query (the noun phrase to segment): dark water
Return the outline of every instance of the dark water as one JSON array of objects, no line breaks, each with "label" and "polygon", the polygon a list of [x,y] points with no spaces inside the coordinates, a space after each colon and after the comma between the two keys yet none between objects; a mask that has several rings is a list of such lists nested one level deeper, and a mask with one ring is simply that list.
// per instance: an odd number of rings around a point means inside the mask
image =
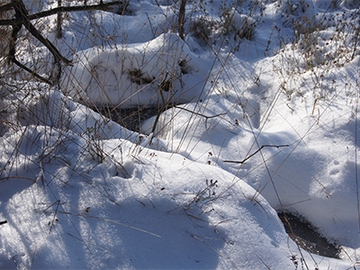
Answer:
[{"label": "dark water", "polygon": [[153,116],[157,115],[159,111],[159,107],[153,106],[151,107],[127,108],[123,109],[119,108],[109,108],[103,107],[93,108],[93,110],[103,115],[109,119],[116,122],[130,130],[141,133],[141,126],[143,122]]},{"label": "dark water", "polygon": [[[327,257],[335,258],[339,258],[341,247],[333,243],[330,243],[325,237],[321,236],[313,226],[303,218],[289,213],[278,212],[278,215],[284,226],[290,238],[295,242],[303,249],[311,253]],[[147,119],[158,114],[160,109],[157,107],[149,107],[145,108],[131,108],[127,109],[109,108],[96,108],[94,109],[106,117],[116,122],[129,129],[137,132],[141,132],[141,124]]]},{"label": "dark water", "polygon": [[[308,222],[304,219],[296,216],[290,213],[278,213],[278,215],[285,227],[286,231],[292,240],[298,244],[301,248],[311,253],[327,257],[335,258],[339,259],[341,247],[333,243],[330,243],[327,239],[320,235],[314,227]],[[288,222],[285,222],[287,218]]]}]

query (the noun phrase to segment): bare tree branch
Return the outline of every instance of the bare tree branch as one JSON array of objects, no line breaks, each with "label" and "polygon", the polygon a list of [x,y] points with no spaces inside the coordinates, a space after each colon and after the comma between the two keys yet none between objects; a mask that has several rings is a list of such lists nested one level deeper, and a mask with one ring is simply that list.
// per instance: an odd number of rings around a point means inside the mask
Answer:
[{"label": "bare tree branch", "polygon": [[222,162],[227,163],[233,163],[242,164],[244,163],[249,159],[260,151],[265,147],[271,147],[278,148],[283,147],[287,147],[290,145],[262,145],[260,148],[250,155],[241,161],[237,161],[225,160]]},{"label": "bare tree branch", "polygon": [[12,3],[5,4],[0,6],[0,12],[12,10],[11,9],[18,3],[14,2],[10,2]]},{"label": "bare tree branch", "polygon": [[[61,17],[61,13],[64,12],[87,11],[94,10],[108,10],[115,6],[120,6],[120,9],[125,10],[128,4],[128,0],[125,4],[121,1],[116,1],[105,3],[101,0],[99,4],[93,5],[87,5],[87,1],[85,0],[83,6],[61,6],[61,0],[58,0],[58,7],[50,10],[44,11],[29,15],[29,14],[22,0],[11,0],[11,3],[0,6],[0,12],[14,10],[15,12],[15,18],[0,20],[0,26],[4,25],[12,26],[12,35],[9,44],[8,63],[12,62],[42,81],[50,84],[59,82],[61,74],[61,62],[67,65],[71,65],[71,61],[62,56],[55,46],[37,30],[31,22],[31,20],[37,19],[57,14],[59,20]],[[52,53],[55,60],[55,64],[57,67],[57,74],[53,74],[47,79],[33,71],[17,60],[15,56],[16,54],[16,42],[18,37],[18,33],[23,26]],[[61,33],[61,22],[58,22],[58,34]]]},{"label": "bare tree branch", "polygon": [[11,61],[20,67],[21,68],[33,75],[33,76],[46,83],[51,84],[53,83],[49,80],[40,75],[33,71],[29,68],[27,67],[23,64],[18,61],[15,58]]},{"label": "bare tree branch", "polygon": [[5,221],[1,221],[0,224],[1,225],[8,223],[7,222],[7,220],[3,220]]},{"label": "bare tree branch", "polygon": [[[63,6],[29,15],[27,16],[27,20],[32,20],[41,18],[56,14],[62,12],[71,12],[82,11],[101,10],[105,11],[111,9],[111,7],[116,6],[120,6],[124,7],[121,9],[123,9],[128,5],[122,1],[112,1],[114,2],[96,4],[96,5],[73,6]],[[14,23],[19,22],[24,23],[24,21],[20,21],[17,19],[9,19],[5,20],[0,20],[0,25],[13,25]],[[0,11],[3,10],[9,10],[15,6],[16,4],[10,3],[12,4],[8,4],[9,8],[4,9],[3,7],[8,5],[0,6]]]}]

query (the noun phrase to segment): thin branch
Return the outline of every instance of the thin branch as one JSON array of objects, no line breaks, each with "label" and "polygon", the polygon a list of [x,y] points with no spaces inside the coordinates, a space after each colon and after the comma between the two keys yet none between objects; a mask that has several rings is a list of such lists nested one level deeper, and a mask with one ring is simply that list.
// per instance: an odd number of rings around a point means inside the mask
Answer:
[{"label": "thin branch", "polygon": [[33,179],[26,177],[22,177],[10,176],[8,177],[0,178],[0,182],[2,180],[7,180],[11,178],[12,179],[20,179],[29,180],[35,183],[37,182]]},{"label": "thin branch", "polygon": [[14,6],[18,4],[15,0],[14,2],[13,2],[6,4],[0,6],[0,12],[8,11],[12,9],[13,7],[14,9]]},{"label": "thin branch", "polygon": [[209,119],[219,117],[225,115],[226,115],[226,113],[222,113],[210,116],[207,116],[203,114],[196,112],[190,110],[182,107],[176,106],[174,107],[182,110],[184,110],[193,114],[201,116],[207,119]]},{"label": "thin branch", "polygon": [[1,220],[0,225],[2,225],[7,223],[7,220],[3,221],[2,222]]},{"label": "thin branch", "polygon": [[260,148],[250,155],[243,160],[241,161],[235,161],[225,160],[222,162],[229,163],[233,163],[242,164],[244,163],[253,156],[263,149],[263,148],[268,147],[280,148],[281,147],[287,147],[290,145],[262,145]]},{"label": "thin branch", "polygon": [[358,174],[358,131],[358,106],[359,94],[356,102],[355,117],[355,130],[354,134],[355,140],[355,152],[354,150],[355,158],[355,178],[356,184],[355,182],[356,191],[358,216],[358,221],[359,229],[360,231],[360,201],[359,192],[360,188]]},{"label": "thin branch", "polygon": [[62,56],[61,54],[56,48],[48,39],[43,37],[31,23],[27,20],[23,24],[28,31],[37,39],[46,46],[49,50],[54,56],[56,58],[60,60],[64,63],[68,65],[71,64],[71,61]]},{"label": "thin branch", "polygon": [[28,72],[38,79],[48,84],[51,84],[51,81],[43,77],[32,70],[24,65],[25,64],[22,64],[14,58],[11,61],[15,64],[19,66],[21,68]]},{"label": "thin branch", "polygon": [[[67,65],[71,65],[71,60],[66,59],[48,39],[42,36],[42,34],[35,28],[31,22],[32,20],[56,14],[58,15],[58,20],[61,19],[61,13],[64,12],[85,11],[96,10],[107,10],[116,5],[122,5],[124,9],[128,5],[120,1],[105,3],[101,0],[99,4],[88,6],[85,0],[84,6],[66,6],[68,7],[61,6],[61,0],[58,1],[59,6],[56,8],[29,15],[25,5],[22,0],[12,0],[11,3],[0,6],[0,11],[8,11],[12,9],[15,11],[15,19],[0,20],[0,25],[5,25],[12,26],[12,34],[9,46],[8,62],[13,63],[31,74],[38,79],[49,84],[57,83],[61,74],[61,62]],[[21,63],[16,58],[16,42],[18,37],[18,33],[23,26],[52,53],[55,59],[55,63],[58,67],[58,74],[56,75],[50,76],[50,79],[46,79]],[[58,37],[61,32],[61,28],[59,29],[61,26],[61,22],[59,20],[58,24]],[[52,83],[52,76],[55,81]]]},{"label": "thin branch", "polygon": [[[42,11],[34,14],[31,14],[27,16],[27,20],[32,20],[37,19],[64,12],[88,11],[97,10],[103,10],[105,11],[111,9],[112,6],[120,5],[127,6],[121,1],[115,1],[113,2],[96,4],[96,5],[73,6],[63,6],[52,9],[46,11]],[[8,19],[6,20],[0,20],[0,25],[12,25],[15,23],[24,23],[25,19],[20,20],[16,19]],[[10,10],[8,9],[12,8],[18,4],[19,3],[11,3],[11,7],[4,10]],[[0,11],[2,10],[4,6],[0,6]]]}]

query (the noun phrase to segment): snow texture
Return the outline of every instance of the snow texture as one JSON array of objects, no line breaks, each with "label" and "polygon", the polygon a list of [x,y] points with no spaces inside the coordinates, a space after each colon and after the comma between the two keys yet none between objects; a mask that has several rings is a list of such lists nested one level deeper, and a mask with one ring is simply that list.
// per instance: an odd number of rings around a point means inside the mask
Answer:
[{"label": "snow texture", "polygon": [[[56,16],[45,18],[44,35],[56,45],[61,53],[73,58],[73,65],[65,67],[60,86],[54,87],[15,79],[1,88],[0,159],[0,221],[8,221],[0,226],[0,269],[359,269],[360,254],[360,227],[358,157],[360,134],[358,123],[359,75],[358,28],[352,26],[359,22],[357,1],[324,1],[316,0],[243,1],[238,5],[229,0],[226,7],[222,1],[189,1],[186,8],[185,39],[178,38],[177,30],[179,2],[142,0],[130,2],[127,15],[101,11],[68,13],[64,18],[62,39],[55,39]],[[290,239],[277,215],[278,211],[288,212],[306,219],[328,240],[341,246],[340,260],[308,253]],[[161,113],[143,122],[140,133],[131,131],[100,114],[95,108],[128,108],[158,106]],[[25,40],[19,46],[24,62],[31,63],[34,52]],[[33,11],[55,7],[52,1],[42,1],[43,5],[31,7]],[[238,31],[246,27],[253,34],[248,38]],[[207,45],[198,32],[209,33]],[[50,57],[44,47],[41,57]],[[200,18],[203,25],[192,23]],[[47,72],[46,67],[40,67],[39,72]],[[14,84],[23,86],[15,91]]]}]

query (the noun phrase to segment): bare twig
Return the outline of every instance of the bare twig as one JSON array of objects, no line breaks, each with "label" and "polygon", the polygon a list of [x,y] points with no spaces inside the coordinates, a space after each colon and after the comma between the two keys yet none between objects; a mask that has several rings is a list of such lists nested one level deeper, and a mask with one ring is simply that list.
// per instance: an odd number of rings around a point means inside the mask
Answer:
[{"label": "bare twig", "polygon": [[7,220],[3,221],[2,222],[1,220],[0,225],[2,225],[7,223]]},{"label": "bare twig", "polygon": [[[124,9],[127,6],[121,1],[116,1],[108,3],[103,3],[103,1],[96,5],[87,5],[85,0],[84,6],[71,6],[65,7],[61,6],[61,0],[58,0],[58,7],[50,10],[29,15],[25,5],[22,0],[12,0],[11,3],[0,6],[0,11],[8,11],[12,9],[15,11],[15,18],[6,20],[0,20],[0,25],[7,25],[12,26],[12,33],[9,45],[8,63],[13,63],[31,74],[36,78],[48,84],[54,84],[58,83],[61,75],[61,62],[67,65],[71,65],[71,60],[66,59],[48,39],[42,36],[42,34],[35,28],[31,22],[31,20],[37,19],[55,14],[58,14],[57,33],[57,37],[61,38],[62,35],[61,30],[62,17],[61,13],[64,12],[80,11],[99,10],[106,10],[116,5],[122,5]],[[18,37],[18,33],[23,26],[53,54],[57,68],[57,74],[53,74],[47,79],[37,73],[19,62],[16,58],[16,42]]]},{"label": "bare twig", "polygon": [[34,76],[35,77],[44,82],[48,84],[51,84],[51,81],[38,74],[29,68],[22,64],[14,58],[11,59],[11,60],[14,64],[18,65],[18,66]]},{"label": "bare twig", "polygon": [[263,148],[268,147],[273,147],[278,148],[283,147],[287,147],[290,145],[262,145],[260,148],[250,155],[243,160],[241,161],[236,161],[224,160],[223,162],[229,163],[233,163],[242,164],[244,163],[253,156],[263,149]]},{"label": "bare twig", "polygon": [[[109,9],[113,6],[120,5],[126,6],[125,5],[122,1],[115,1],[113,2],[106,3],[102,3],[95,5],[72,6],[63,6],[48,10],[28,15],[26,20],[32,20],[41,18],[60,13],[67,12],[85,11],[100,10],[104,10],[104,11]],[[0,25],[12,25],[15,23],[23,23],[25,22],[24,18],[23,20],[13,19],[9,19],[5,20],[0,20]],[[0,6],[0,11],[5,10],[9,10],[18,4],[19,3],[11,3],[11,4]],[[8,6],[5,9],[4,6]]]},{"label": "bare twig", "polygon": [[14,176],[10,176],[8,177],[0,178],[0,182],[2,180],[6,180],[11,178],[12,179],[20,179],[29,180],[35,183],[36,181],[33,179],[27,177],[23,177],[17,176],[19,177]]}]

